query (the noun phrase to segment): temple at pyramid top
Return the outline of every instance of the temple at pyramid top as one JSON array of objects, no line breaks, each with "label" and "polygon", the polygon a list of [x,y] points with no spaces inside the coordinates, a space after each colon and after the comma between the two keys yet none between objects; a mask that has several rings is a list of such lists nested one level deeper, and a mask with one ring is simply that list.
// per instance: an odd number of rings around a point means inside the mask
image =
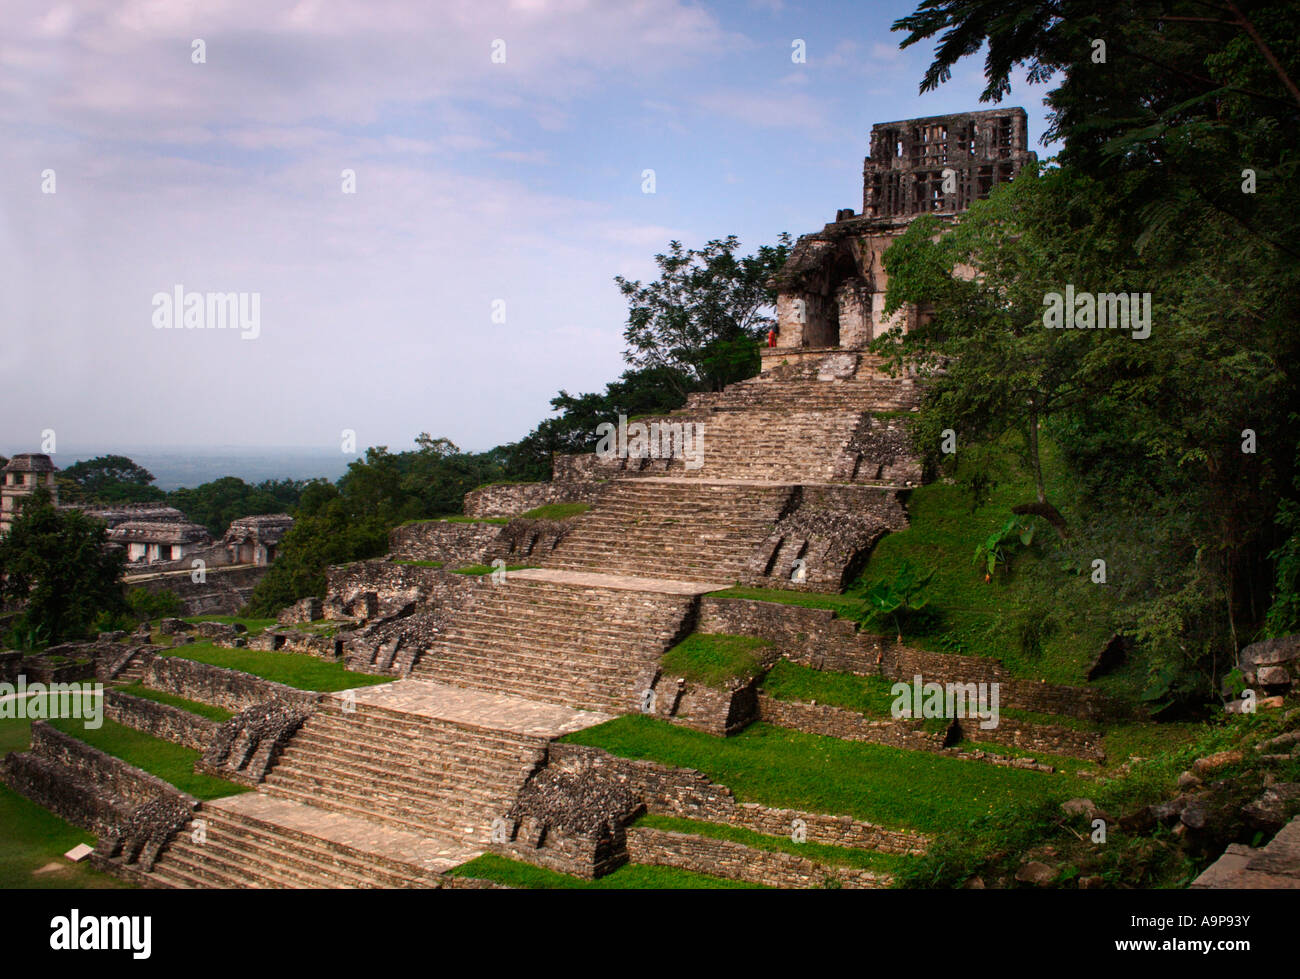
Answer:
[{"label": "temple at pyramid top", "polygon": [[882,123],[872,126],[869,154],[864,161],[863,208],[861,215],[848,208],[837,210],[836,219],[818,232],[801,236],[773,283],[778,292],[775,344],[763,348],[763,368],[831,350],[861,350],[892,326],[910,331],[926,311],[907,307],[886,318],[883,313],[887,280],[881,255],[918,215],[931,214],[950,222],[1000,184],[1009,182],[1037,155],[1028,150],[1027,114],[1021,107],[997,109]]}]

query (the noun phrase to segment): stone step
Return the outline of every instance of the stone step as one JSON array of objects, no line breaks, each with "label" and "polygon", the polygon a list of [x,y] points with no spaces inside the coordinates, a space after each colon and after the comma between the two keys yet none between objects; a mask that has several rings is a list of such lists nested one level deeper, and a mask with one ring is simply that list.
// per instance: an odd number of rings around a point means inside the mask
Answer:
[{"label": "stone step", "polygon": [[366,852],[320,837],[316,837],[278,825],[232,813],[208,810],[201,815],[208,820],[208,839],[212,839],[214,828],[226,837],[271,849],[279,860],[300,863],[307,869],[330,875],[341,875],[363,886],[380,886],[401,887],[437,885],[439,874],[432,870],[389,859],[379,854]]}]

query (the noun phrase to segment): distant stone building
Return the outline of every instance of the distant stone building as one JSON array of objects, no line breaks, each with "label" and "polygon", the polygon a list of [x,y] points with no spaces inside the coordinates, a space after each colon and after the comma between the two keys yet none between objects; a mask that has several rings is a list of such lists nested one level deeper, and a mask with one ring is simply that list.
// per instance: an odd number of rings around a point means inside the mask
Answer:
[{"label": "distant stone building", "polygon": [[182,520],[173,522],[157,521],[128,521],[120,523],[108,531],[108,540],[123,547],[129,563],[144,563],[179,560],[191,552],[212,543],[211,534],[201,525]]},{"label": "distant stone building", "polygon": [[230,564],[247,564],[266,565],[274,561],[282,538],[293,524],[293,518],[286,514],[275,514],[246,517],[232,521],[220,543],[227,548]]},{"label": "distant stone building", "polygon": [[42,487],[47,488],[56,504],[59,490],[54,476],[57,470],[48,455],[35,453],[21,453],[14,456],[0,471],[0,537],[8,533],[17,514],[20,501]]},{"label": "distant stone building", "polygon": [[862,349],[894,325],[908,331],[916,325],[918,311],[906,308],[887,318],[884,313],[887,282],[882,254],[919,214],[932,214],[950,220],[1003,183],[1010,182],[1035,155],[1027,149],[1027,116],[1022,108],[1007,108],[877,124],[871,129],[870,154],[864,162],[862,215],[845,208],[820,232],[801,236],[774,282],[778,290],[777,315],[779,330],[775,348],[763,348],[764,366],[774,363],[831,349]]}]

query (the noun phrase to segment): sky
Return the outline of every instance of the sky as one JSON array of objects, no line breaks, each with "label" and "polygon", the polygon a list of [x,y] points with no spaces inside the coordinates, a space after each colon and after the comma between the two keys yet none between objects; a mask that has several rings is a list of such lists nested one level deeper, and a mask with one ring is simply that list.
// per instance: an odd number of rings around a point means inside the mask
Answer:
[{"label": "sky", "polygon": [[[861,166],[873,123],[981,108],[982,58],[967,59],[936,93],[917,94],[932,45],[901,50],[889,24],[912,10],[916,0],[847,3],[524,0],[459,2],[282,0],[80,0],[74,4],[7,0],[0,46],[0,263],[8,274],[0,296],[0,453],[83,447],[141,446],[346,448],[343,441],[405,449],[424,431],[476,452],[520,438],[548,414],[554,393],[598,390],[621,373],[626,306],[613,278],[654,279],[654,256],[676,239],[691,247],[734,233],[747,254],[780,234],[817,232],[841,207],[861,208]],[[255,318],[242,329],[184,328],[181,309],[165,319],[176,290],[200,295],[239,293]],[[1003,104],[1025,106],[1034,148],[1045,157],[1043,91],[1020,83]],[[804,41],[806,62],[794,63],[794,41]],[[645,171],[654,170],[654,193],[645,193]]]}]

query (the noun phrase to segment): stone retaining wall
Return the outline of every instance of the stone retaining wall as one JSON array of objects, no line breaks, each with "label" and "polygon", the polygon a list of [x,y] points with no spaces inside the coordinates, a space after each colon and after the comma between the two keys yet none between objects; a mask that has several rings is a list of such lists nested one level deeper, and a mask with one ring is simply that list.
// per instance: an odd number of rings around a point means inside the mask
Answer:
[{"label": "stone retaining wall", "polygon": [[462,509],[466,516],[477,518],[490,517],[513,517],[543,505],[554,503],[593,502],[600,493],[602,484],[596,482],[562,481],[563,482],[505,483],[481,487],[465,495]]},{"label": "stone retaining wall", "polygon": [[649,811],[718,823],[730,823],[771,835],[789,837],[795,828],[795,820],[801,820],[807,841],[901,853],[922,853],[928,843],[925,837],[908,831],[896,831],[848,817],[772,808],[753,803],[738,803],[729,789],[714,783],[699,771],[670,767],[648,761],[619,758],[599,749],[576,745],[553,743],[549,749],[549,763],[577,770],[589,768],[607,778],[625,785],[644,803]]},{"label": "stone retaining wall", "polygon": [[192,809],[197,801],[160,779],[38,720],[32,723],[31,749],[26,753],[9,753],[4,762],[4,780],[11,788],[71,823],[96,834],[103,834],[112,830],[138,806],[162,798],[174,800]]},{"label": "stone retaining wall", "polygon": [[165,740],[201,751],[206,748],[219,725],[216,721],[192,713],[184,709],[108,689],[104,695],[104,714],[108,719]]},{"label": "stone retaining wall", "polygon": [[243,672],[209,665],[177,657],[156,657],[145,666],[143,682],[148,687],[188,699],[212,705],[236,712],[275,699],[281,699],[304,705],[314,704],[323,696],[319,693],[299,690]]},{"label": "stone retaining wall", "polygon": [[452,565],[484,563],[488,550],[501,534],[502,528],[500,524],[433,520],[398,527],[389,532],[390,560],[434,561]]},{"label": "stone retaining wall", "polygon": [[855,888],[879,888],[888,886],[891,876],[862,869],[825,864],[792,854],[759,850],[735,842],[644,827],[633,827],[627,829],[627,854],[633,863],[671,866],[709,875],[752,882],[779,888],[804,888],[829,886]]},{"label": "stone retaining wall", "polygon": [[938,751],[944,747],[946,737],[944,732],[926,731],[922,720],[874,719],[854,711],[830,705],[783,701],[761,694],[758,699],[759,719],[781,727],[847,740],[880,744],[909,750]]},{"label": "stone retaining wall", "polygon": [[[181,616],[236,614],[245,606],[254,588],[267,573],[269,566],[206,567],[203,583],[193,581],[188,565],[184,572],[149,577],[144,580],[134,580],[129,576],[124,583],[128,589],[140,588],[150,593],[173,592],[181,601]],[[153,572],[140,572],[145,576]]]},{"label": "stone retaining wall", "polygon": [[380,617],[393,615],[408,606],[459,604],[462,598],[474,589],[473,576],[459,575],[441,569],[398,564],[382,560],[357,562],[328,568],[325,606],[327,617],[334,611],[364,601],[366,594],[373,593],[376,598],[375,614]]},{"label": "stone retaining wall", "polygon": [[924,681],[969,683],[996,682],[1000,684],[1000,707],[1004,707],[1097,720],[1131,719],[1140,713],[1136,708],[1092,688],[1041,683],[1013,677],[996,661],[990,658],[929,652],[900,644],[886,637],[856,631],[854,623],[837,617],[833,612],[771,602],[705,596],[701,602],[699,631],[752,635],[771,640],[789,661],[821,670],[883,676],[894,681],[908,681],[920,674]]}]

